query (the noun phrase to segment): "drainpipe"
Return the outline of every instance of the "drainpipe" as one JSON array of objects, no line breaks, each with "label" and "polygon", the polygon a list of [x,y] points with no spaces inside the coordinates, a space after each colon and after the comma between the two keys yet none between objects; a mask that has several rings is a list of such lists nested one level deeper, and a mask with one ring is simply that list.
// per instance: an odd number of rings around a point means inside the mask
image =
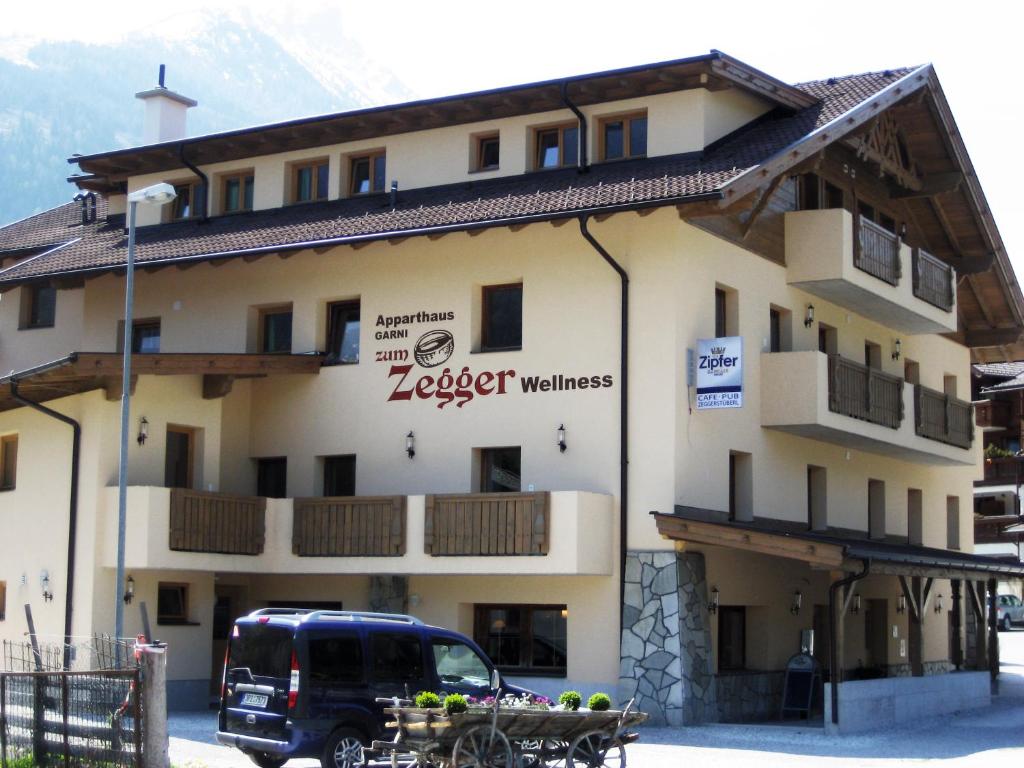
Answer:
[{"label": "drainpipe", "polygon": [[65,605],[63,669],[70,670],[71,656],[72,622],[75,569],[75,556],[77,532],[78,488],[81,434],[81,426],[79,422],[67,416],[28,399],[19,394],[17,381],[13,379],[9,382],[11,397],[18,402],[43,414],[71,426],[73,434],[70,485],[69,518],[69,528],[67,554],[66,597]]},{"label": "drainpipe", "polygon": [[[568,98],[568,81],[563,81],[561,88],[561,93],[563,102],[575,115],[579,121],[579,125],[577,142],[578,146],[578,172],[585,173],[589,172],[589,166],[587,148],[588,131],[587,128],[587,119],[580,109]],[[610,259],[606,255],[605,259]]]},{"label": "drainpipe", "polygon": [[208,176],[196,166],[189,161],[185,155],[185,144],[179,145],[179,158],[182,163],[202,180],[202,206],[201,223],[207,223],[209,218],[208,210],[210,206],[208,202],[210,189]]},{"label": "drainpipe", "polygon": [[831,583],[829,590],[829,616],[830,622],[829,641],[829,652],[831,699],[831,719],[833,724],[838,725],[839,721],[838,710],[838,686],[841,676],[841,661],[838,657],[838,639],[836,635],[838,612],[836,597],[841,588],[852,584],[864,578],[869,574],[871,559],[862,559],[863,567],[860,573],[850,575]]},{"label": "drainpipe", "polygon": [[579,216],[580,232],[587,241],[617,273],[621,281],[620,320],[621,327],[620,340],[620,550],[619,554],[620,578],[620,621],[624,609],[625,571],[627,552],[628,508],[628,340],[628,316],[629,278],[625,270],[592,235],[588,228],[589,215]]}]

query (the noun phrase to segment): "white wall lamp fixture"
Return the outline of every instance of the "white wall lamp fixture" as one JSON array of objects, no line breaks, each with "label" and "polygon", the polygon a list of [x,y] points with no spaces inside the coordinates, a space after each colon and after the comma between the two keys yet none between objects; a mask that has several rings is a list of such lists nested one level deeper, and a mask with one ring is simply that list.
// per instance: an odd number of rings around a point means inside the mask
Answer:
[{"label": "white wall lamp fixture", "polygon": [[40,575],[40,584],[42,592],[42,596],[45,602],[51,602],[54,596],[51,590],[49,574],[47,570],[43,570]]},{"label": "white wall lamp fixture", "polygon": [[557,429],[557,442],[560,452],[564,453],[567,449],[566,436],[566,431],[563,423]]},{"label": "white wall lamp fixture", "polygon": [[858,593],[853,596],[851,606],[851,613],[856,615],[860,613],[861,607],[861,595]]},{"label": "white wall lamp fixture", "polygon": [[804,322],[805,327],[808,328],[814,323],[815,315],[814,316],[815,310],[813,304],[808,304],[806,308]]},{"label": "white wall lamp fixture", "polygon": [[415,437],[413,432],[411,429],[406,436],[405,443],[405,449],[409,459],[413,459],[415,455]]},{"label": "white wall lamp fixture", "polygon": [[139,423],[139,429],[137,437],[137,441],[140,446],[143,446],[148,438],[149,432],[149,423],[145,416],[142,416]]},{"label": "white wall lamp fixture", "polygon": [[713,615],[717,614],[718,606],[719,608],[720,594],[718,589],[716,586],[712,588],[710,595],[710,599],[707,605],[707,609],[709,614]]},{"label": "white wall lamp fixture", "polygon": [[907,604],[905,595],[902,594],[897,597],[896,610],[897,614],[901,614],[905,613]]},{"label": "white wall lamp fixture", "polygon": [[892,360],[896,361],[900,359],[901,355],[901,341],[898,337],[894,341],[891,356]]},{"label": "white wall lamp fixture", "polygon": [[130,574],[126,579],[123,600],[125,604],[131,604],[133,601],[135,593],[135,583],[133,578]]},{"label": "white wall lamp fixture", "polygon": [[934,609],[934,613],[941,613],[943,608],[942,603],[942,594],[940,593],[936,595]]},{"label": "white wall lamp fixture", "polygon": [[791,614],[795,615],[799,615],[802,605],[802,593],[800,590],[796,590],[793,594],[790,610]]}]

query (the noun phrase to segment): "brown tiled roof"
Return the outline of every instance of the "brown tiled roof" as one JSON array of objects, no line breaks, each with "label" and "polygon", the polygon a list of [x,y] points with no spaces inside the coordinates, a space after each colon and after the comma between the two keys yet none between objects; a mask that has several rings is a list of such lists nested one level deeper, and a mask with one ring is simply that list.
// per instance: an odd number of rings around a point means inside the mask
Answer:
[{"label": "brown tiled roof", "polygon": [[[0,257],[12,253],[46,249],[81,236],[85,228],[81,226],[81,205],[75,201],[68,203],[29,217],[0,228]],[[97,196],[96,219],[100,220],[106,217],[106,200]]]},{"label": "brown tiled roof", "polygon": [[[337,200],[213,218],[206,222],[186,221],[139,229],[137,254],[138,264],[225,257],[253,249],[265,251],[284,250],[329,243],[404,236],[442,229],[463,229],[562,217],[631,207],[669,205],[721,194],[722,189],[731,181],[860,104],[909,73],[909,68],[812,82],[797,86],[821,101],[796,113],[774,113],[710,147],[705,152],[596,165],[586,174],[573,169],[531,173],[513,177],[402,191],[393,209],[386,195]],[[53,246],[79,237],[62,249],[0,270],[0,285],[77,273],[109,270],[125,265],[126,253],[123,216],[82,226],[71,222],[78,208],[64,206],[0,230],[0,242],[50,242]],[[38,220],[38,228],[25,224]],[[22,227],[12,235],[7,230]]]}]

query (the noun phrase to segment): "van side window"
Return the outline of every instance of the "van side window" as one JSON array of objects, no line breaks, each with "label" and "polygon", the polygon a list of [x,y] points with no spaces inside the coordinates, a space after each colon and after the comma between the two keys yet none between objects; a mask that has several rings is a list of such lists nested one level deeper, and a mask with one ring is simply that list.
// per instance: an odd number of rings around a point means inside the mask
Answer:
[{"label": "van side window", "polygon": [[421,641],[418,635],[391,633],[372,633],[370,637],[371,643],[371,654],[374,678],[378,680],[401,681],[418,681],[424,679],[424,668]]},{"label": "van side window", "polygon": [[310,662],[310,681],[317,682],[343,683],[348,682],[362,682],[364,675],[362,645],[358,634],[340,634],[332,633],[311,633],[308,642]]},{"label": "van side window", "polygon": [[432,647],[437,675],[442,682],[457,684],[467,684],[477,687],[490,687],[490,672],[486,664],[474,650],[464,643],[454,640],[439,638],[432,638]]}]

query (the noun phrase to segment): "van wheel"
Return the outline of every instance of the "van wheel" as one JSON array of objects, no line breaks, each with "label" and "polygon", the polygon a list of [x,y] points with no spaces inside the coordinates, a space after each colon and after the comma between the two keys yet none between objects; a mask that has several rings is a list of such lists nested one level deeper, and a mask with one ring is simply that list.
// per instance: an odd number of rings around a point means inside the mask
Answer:
[{"label": "van wheel", "polygon": [[263,752],[253,752],[248,755],[251,761],[261,768],[280,768],[287,762],[287,758],[281,757],[277,755],[273,755]]},{"label": "van wheel", "polygon": [[336,730],[328,740],[321,761],[322,768],[356,768],[363,765],[363,748],[366,744],[365,737],[358,731],[351,728],[343,727]]}]

